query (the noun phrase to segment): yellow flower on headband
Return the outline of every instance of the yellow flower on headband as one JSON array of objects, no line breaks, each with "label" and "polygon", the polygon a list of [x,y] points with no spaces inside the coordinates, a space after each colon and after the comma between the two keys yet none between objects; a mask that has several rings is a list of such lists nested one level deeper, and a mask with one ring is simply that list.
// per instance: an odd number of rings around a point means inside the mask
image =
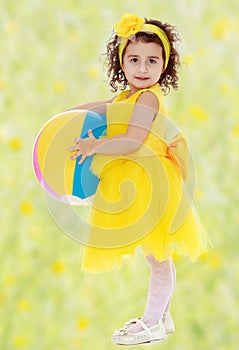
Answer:
[{"label": "yellow flower on headband", "polygon": [[144,19],[140,18],[137,14],[134,15],[129,13],[125,13],[121,18],[120,21],[116,24],[114,28],[116,31],[117,36],[124,38],[127,38],[136,33],[139,32],[144,23]]}]

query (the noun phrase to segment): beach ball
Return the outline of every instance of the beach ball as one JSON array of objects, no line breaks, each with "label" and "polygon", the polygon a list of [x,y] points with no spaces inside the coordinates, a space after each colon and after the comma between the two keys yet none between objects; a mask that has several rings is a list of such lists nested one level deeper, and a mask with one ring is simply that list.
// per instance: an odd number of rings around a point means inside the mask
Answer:
[{"label": "beach ball", "polygon": [[98,177],[93,174],[90,168],[93,156],[89,156],[82,164],[78,164],[81,156],[74,160],[70,160],[69,148],[74,144],[74,139],[79,137],[83,138],[88,137],[88,131],[91,129],[96,139],[106,134],[106,116],[92,111],[82,110],[70,110],[59,114],[49,120],[40,130],[36,138],[33,149],[33,166],[36,177],[38,181],[45,191],[53,197],[61,201],[73,204],[83,204],[87,199],[95,194],[99,181]]}]

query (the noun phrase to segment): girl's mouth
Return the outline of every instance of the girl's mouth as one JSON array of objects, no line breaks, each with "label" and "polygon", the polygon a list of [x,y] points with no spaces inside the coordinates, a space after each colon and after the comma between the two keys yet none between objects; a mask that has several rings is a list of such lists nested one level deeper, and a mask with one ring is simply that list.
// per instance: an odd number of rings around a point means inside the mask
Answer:
[{"label": "girl's mouth", "polygon": [[137,77],[139,76],[135,77],[137,80],[146,80],[150,78],[146,77]]}]

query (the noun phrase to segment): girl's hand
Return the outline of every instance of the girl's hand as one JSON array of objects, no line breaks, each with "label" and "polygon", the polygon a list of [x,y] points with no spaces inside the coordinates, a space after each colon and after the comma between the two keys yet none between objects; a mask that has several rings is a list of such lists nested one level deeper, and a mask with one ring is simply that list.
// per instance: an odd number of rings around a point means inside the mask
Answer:
[{"label": "girl's hand", "polygon": [[75,145],[69,148],[69,152],[75,152],[73,156],[70,157],[71,160],[73,160],[80,156],[81,154],[81,158],[78,164],[82,164],[86,158],[88,156],[92,155],[92,145],[95,139],[95,138],[91,130],[89,130],[88,133],[89,138],[78,138],[74,139]]}]

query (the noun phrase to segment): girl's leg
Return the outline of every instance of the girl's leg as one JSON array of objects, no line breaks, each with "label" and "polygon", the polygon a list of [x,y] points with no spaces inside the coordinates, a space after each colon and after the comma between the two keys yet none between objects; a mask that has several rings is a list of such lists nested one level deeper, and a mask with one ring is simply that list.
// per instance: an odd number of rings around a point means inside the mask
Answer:
[{"label": "girl's leg", "polygon": [[[174,283],[172,263],[172,260],[165,260],[160,262],[155,259],[153,255],[150,255],[146,257],[149,267],[150,265],[151,270],[151,274],[148,295],[147,303],[146,308],[142,320],[148,327],[150,327],[156,324],[161,320],[166,309],[170,301],[173,291]],[[130,328],[130,332],[134,333],[138,332],[143,329],[138,325],[137,325]]]},{"label": "girl's leg", "polygon": [[165,312],[169,312],[170,310],[171,303],[173,294],[175,288],[176,282],[176,271],[175,266],[173,260],[171,260],[171,263],[173,275],[173,284],[172,293],[168,303],[165,309]]}]

